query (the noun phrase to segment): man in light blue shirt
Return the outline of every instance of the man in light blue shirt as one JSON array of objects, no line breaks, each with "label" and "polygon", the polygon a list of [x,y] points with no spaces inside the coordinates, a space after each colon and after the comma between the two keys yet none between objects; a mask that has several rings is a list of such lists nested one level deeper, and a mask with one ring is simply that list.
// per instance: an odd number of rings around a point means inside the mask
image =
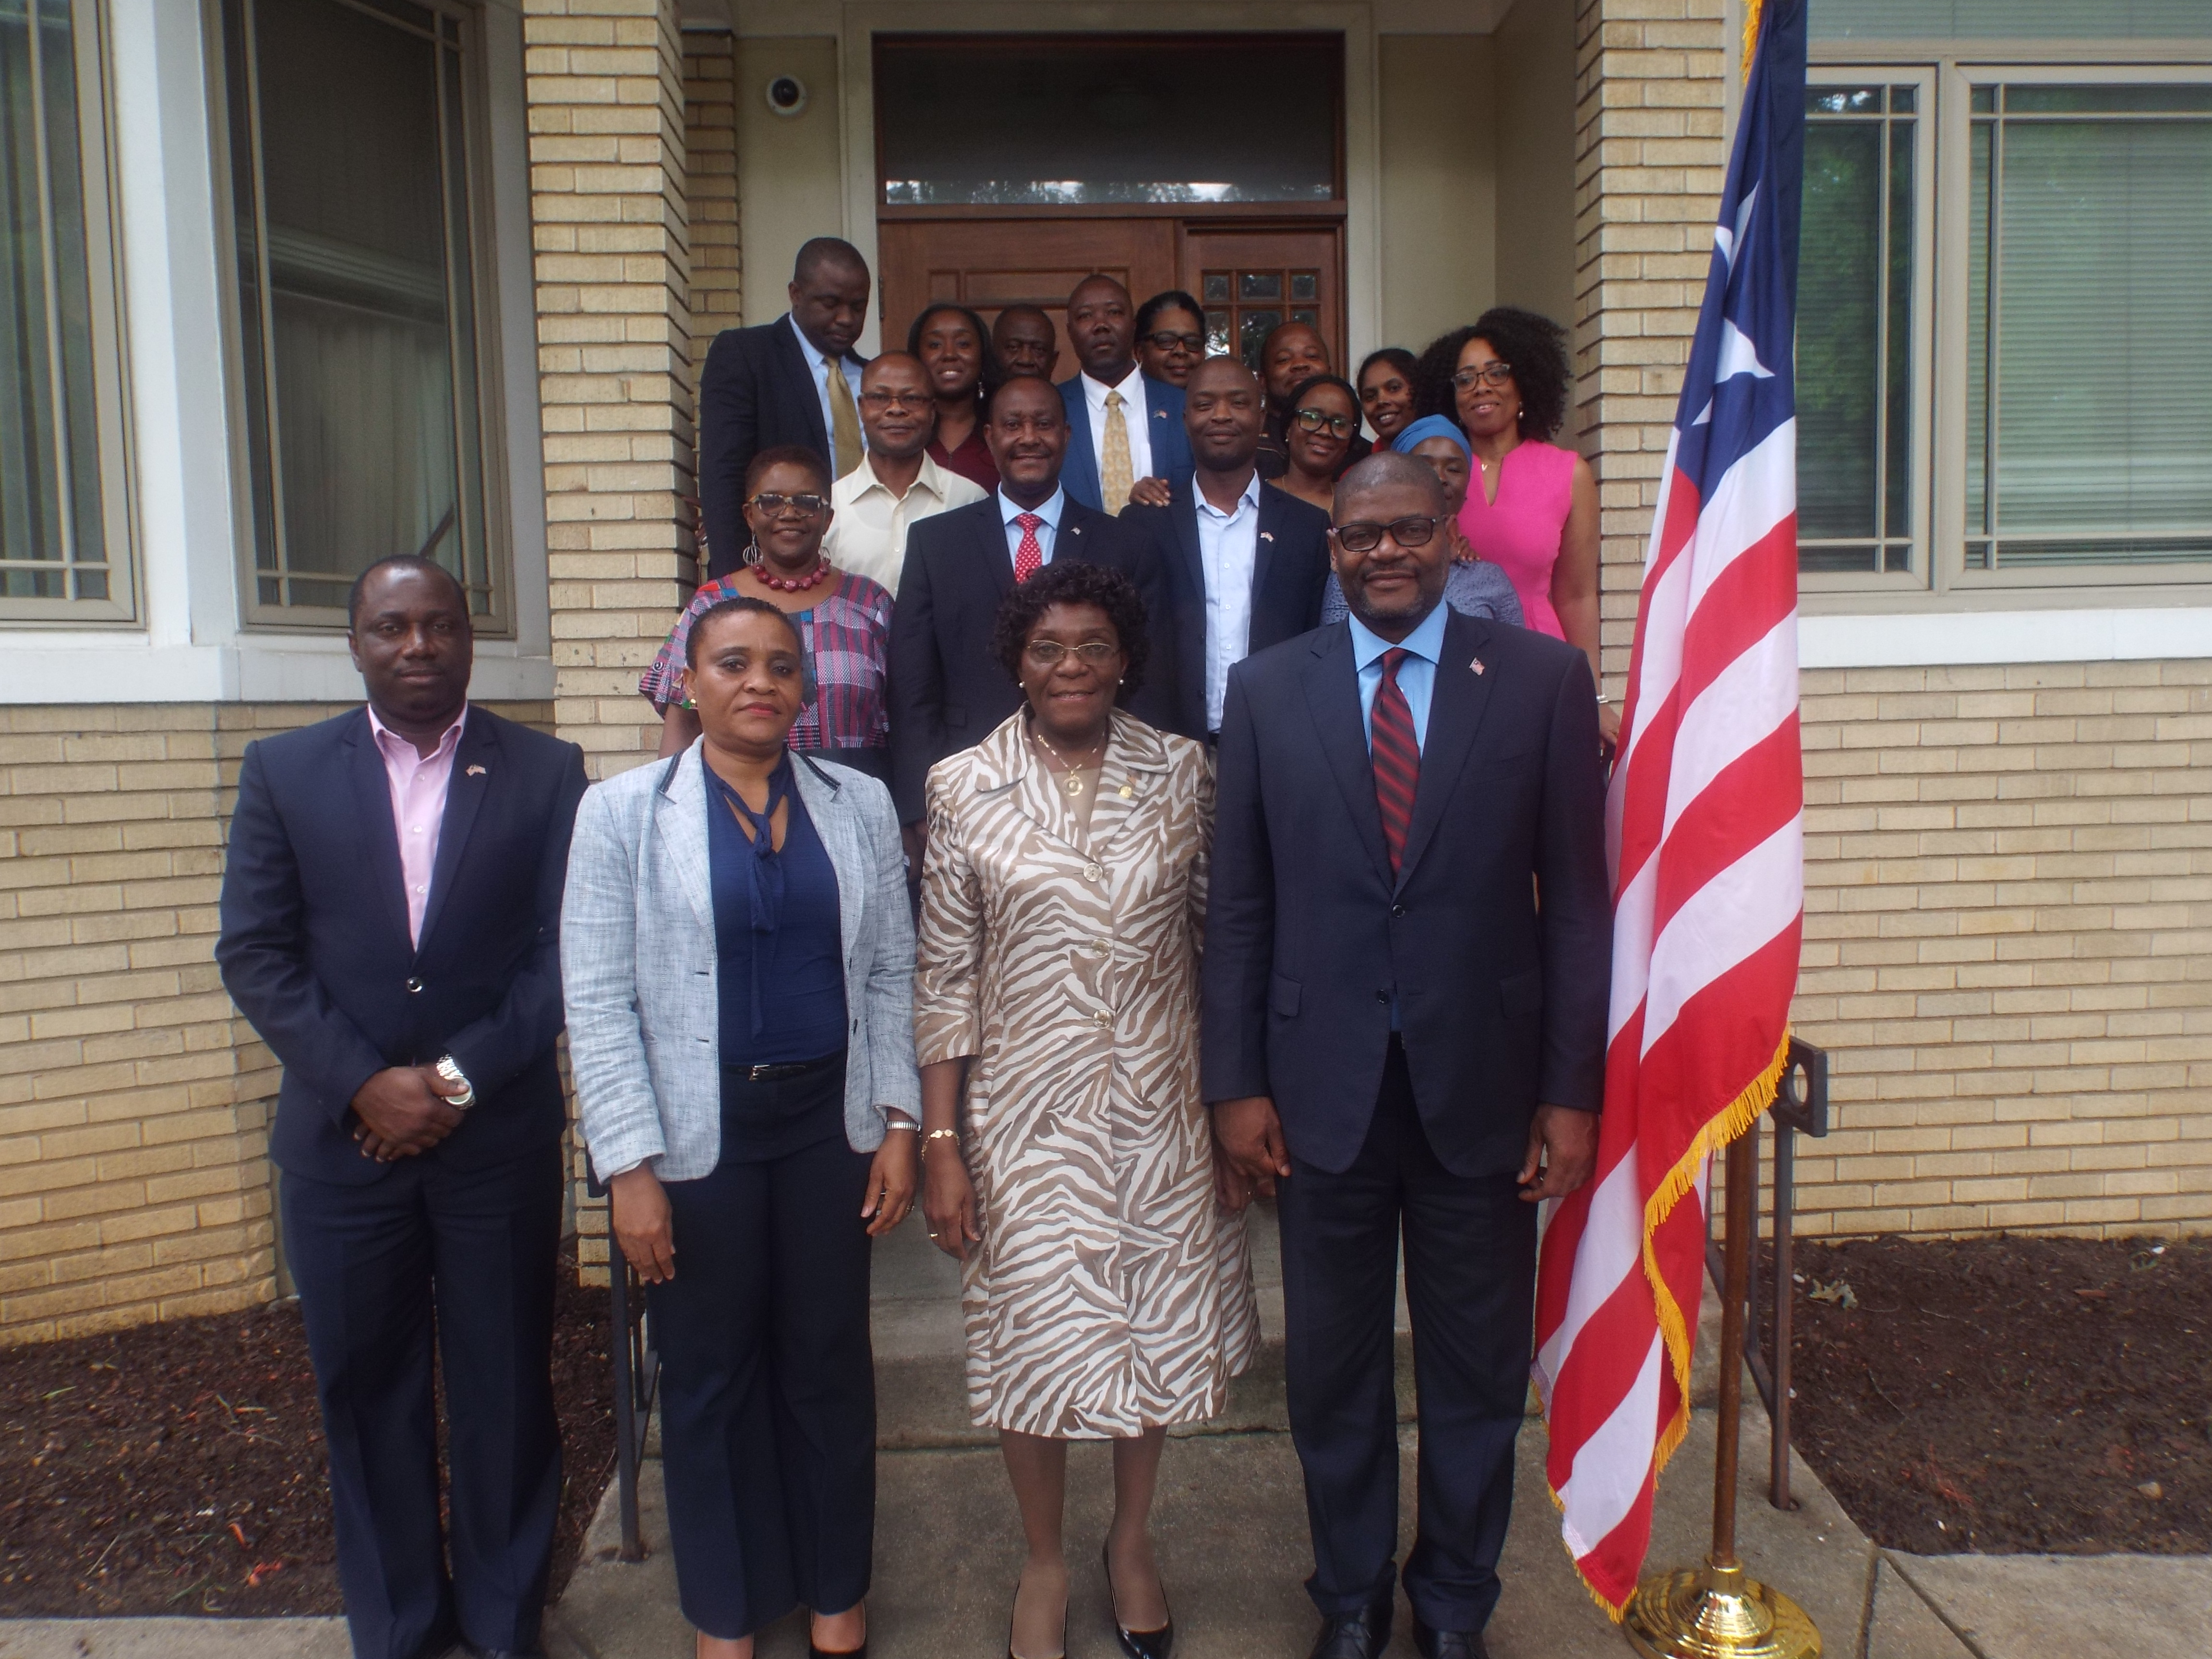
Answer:
[{"label": "man in light blue shirt", "polygon": [[[839,424],[829,380],[830,357],[808,338],[799,324],[796,312],[787,313],[785,319],[810,369],[816,387],[825,431],[831,433],[834,445]],[[864,364],[847,349],[836,361],[847,384],[846,389],[857,421],[857,408]],[[858,427],[857,440],[864,454],[866,447],[865,424]]]},{"label": "man in light blue shirt", "polygon": [[[1022,550],[1025,533],[1033,533],[1037,544],[1037,569],[1050,563],[1066,501],[1065,489],[1056,486],[1048,498],[1030,508],[1010,499],[1003,485],[993,494],[1006,532],[1008,555],[1019,580],[1034,572],[1024,571]],[[1018,521],[1026,516],[1039,521],[1027,527]]]},{"label": "man in light blue shirt", "polygon": [[1231,513],[1224,513],[1201,490],[1194,492],[1194,509],[1206,599],[1205,663],[1207,732],[1218,732],[1230,668],[1248,654],[1252,608],[1253,578],[1257,553],[1262,483],[1255,468]]},{"label": "man in light blue shirt", "polygon": [[1425,747],[1429,714],[1437,665],[1443,646],[1448,607],[1438,604],[1406,637],[1395,642],[1384,640],[1369,629],[1356,613],[1347,617],[1358,672],[1363,719],[1372,746],[1372,708],[1382,678],[1384,653],[1397,647],[1411,653],[1399,666],[1395,681],[1407,699],[1418,746]]}]

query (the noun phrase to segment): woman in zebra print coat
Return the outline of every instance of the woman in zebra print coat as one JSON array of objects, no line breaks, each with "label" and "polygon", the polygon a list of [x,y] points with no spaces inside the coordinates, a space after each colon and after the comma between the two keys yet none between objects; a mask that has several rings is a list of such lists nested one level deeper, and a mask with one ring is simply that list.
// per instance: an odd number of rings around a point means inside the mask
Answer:
[{"label": "woman in zebra print coat", "polygon": [[1143,605],[1120,573],[1071,560],[1054,562],[1006,597],[996,643],[1027,704],[980,744],[931,770],[915,1031],[922,1071],[926,1213],[938,1246],[963,1261],[969,1401],[975,1423],[998,1428],[1030,1545],[1009,1638],[1013,1659],[1049,1659],[1063,1651],[1068,1576],[1060,1537],[1067,1440],[1104,1437],[1115,1442],[1115,1516],[1103,1553],[1121,1646],[1133,1659],[1165,1659],[1173,1631],[1146,1526],[1165,1428],[1216,1414],[1230,1376],[1248,1364],[1258,1334],[1242,1218],[1218,1206],[1198,1075],[1198,980],[1212,807],[1212,760],[1201,744],[1158,732],[1114,706],[1138,686],[1147,652]]}]

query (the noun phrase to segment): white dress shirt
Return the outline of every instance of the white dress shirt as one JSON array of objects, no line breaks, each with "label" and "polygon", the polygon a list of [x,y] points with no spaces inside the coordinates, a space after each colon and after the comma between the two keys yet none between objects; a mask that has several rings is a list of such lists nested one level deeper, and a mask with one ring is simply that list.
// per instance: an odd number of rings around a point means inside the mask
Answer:
[{"label": "white dress shirt", "polygon": [[1103,480],[1105,457],[1106,397],[1109,391],[1118,391],[1123,400],[1122,414],[1128,440],[1133,482],[1154,476],[1148,428],[1150,415],[1141,368],[1133,368],[1127,377],[1116,386],[1109,386],[1085,373],[1079,376],[1088,416],[1093,453]]},{"label": "white dress shirt", "polygon": [[[809,341],[799,326],[794,317],[787,313],[787,319],[812,374],[826,435],[834,451],[836,427],[830,407],[828,378],[830,360]],[[837,364],[845,375],[853,395],[857,420],[862,369],[848,356],[840,358]],[[864,426],[860,433],[863,449],[867,446]]]},{"label": "white dress shirt", "polygon": [[1005,528],[1010,563],[1013,562],[1022,539],[1022,529],[1014,522],[1018,515],[1032,511],[1043,521],[1036,528],[1043,564],[1048,566],[1053,560],[1057,533],[1066,501],[1064,490],[1058,488],[1048,500],[1034,509],[1021,507],[1006,498],[1003,489],[994,492]]},{"label": "white dress shirt", "polygon": [[1255,471],[1231,514],[1223,514],[1194,485],[1197,531],[1206,595],[1206,684],[1207,731],[1218,732],[1221,724],[1229,671],[1249,653],[1253,582],[1256,562],[1261,480]]},{"label": "white dress shirt", "polygon": [[872,460],[866,459],[833,485],[830,498],[834,516],[821,550],[834,565],[877,581],[896,598],[909,529],[914,523],[943,512],[982,500],[986,492],[971,480],[939,465],[925,453],[919,473],[903,496],[896,494],[876,475]]}]

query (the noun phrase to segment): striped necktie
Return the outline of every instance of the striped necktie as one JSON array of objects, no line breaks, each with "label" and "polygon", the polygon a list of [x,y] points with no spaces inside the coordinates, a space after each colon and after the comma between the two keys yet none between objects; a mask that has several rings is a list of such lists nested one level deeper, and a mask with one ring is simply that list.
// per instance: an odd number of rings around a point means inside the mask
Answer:
[{"label": "striped necktie", "polygon": [[1407,697],[1396,681],[1401,666],[1411,653],[1401,647],[1383,653],[1382,681],[1374,697],[1370,715],[1370,754],[1378,805],[1394,880],[1399,876],[1418,785],[1420,756]]}]

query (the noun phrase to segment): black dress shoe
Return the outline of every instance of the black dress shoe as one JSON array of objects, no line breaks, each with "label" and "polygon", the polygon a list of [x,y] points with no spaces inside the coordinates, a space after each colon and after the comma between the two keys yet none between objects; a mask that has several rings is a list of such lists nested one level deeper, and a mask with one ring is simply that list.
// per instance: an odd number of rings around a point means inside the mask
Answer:
[{"label": "black dress shoe", "polygon": [[1393,1614],[1393,1601],[1384,1598],[1358,1612],[1327,1617],[1311,1652],[1310,1659],[1377,1659],[1389,1644]]},{"label": "black dress shoe", "polygon": [[1138,1632],[1123,1627],[1119,1622],[1118,1603],[1115,1595],[1108,1547],[1102,1544],[1102,1564],[1109,1592],[1109,1605],[1121,1650],[1126,1659],[1170,1659],[1175,1631],[1171,1615],[1164,1625],[1155,1630]]},{"label": "black dress shoe", "polygon": [[865,1640],[859,1647],[852,1650],[825,1650],[815,1646],[810,1634],[809,1649],[809,1659],[866,1659],[867,1645]]},{"label": "black dress shoe", "polygon": [[1480,1632],[1438,1631],[1428,1627],[1417,1613],[1413,1616],[1413,1631],[1415,1648],[1423,1659],[1488,1659],[1486,1645]]}]

